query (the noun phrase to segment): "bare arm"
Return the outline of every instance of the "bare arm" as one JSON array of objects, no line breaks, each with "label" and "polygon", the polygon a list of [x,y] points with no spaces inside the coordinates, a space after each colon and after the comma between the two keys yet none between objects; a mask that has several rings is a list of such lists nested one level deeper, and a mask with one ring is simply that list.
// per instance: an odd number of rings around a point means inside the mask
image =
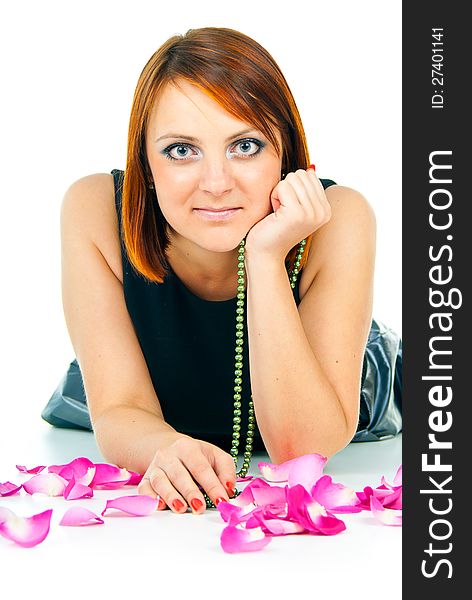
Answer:
[{"label": "bare arm", "polygon": [[160,497],[175,512],[185,512],[192,501],[199,501],[199,506],[191,505],[196,514],[205,510],[205,500],[199,484],[215,504],[219,499],[227,500],[236,478],[234,462],[231,456],[218,447],[176,431],[166,423],[132,322],[126,306],[120,274],[121,252],[112,178],[105,173],[87,177],[74,183],[66,193],[62,207],[61,217],[63,305],[68,330],[82,374],[92,425],[99,448],[106,461],[148,476],[140,482],[139,493]]},{"label": "bare arm", "polygon": [[142,409],[131,406],[122,405],[111,408],[95,421],[94,430],[98,447],[106,461],[139,473],[144,474],[151,463],[158,448],[173,440],[183,436],[159,417]]},{"label": "bare arm", "polygon": [[284,265],[276,261],[258,260],[257,256],[247,256],[248,284],[248,325],[251,380],[255,413],[261,435],[273,461],[279,463],[304,454],[317,452],[329,457],[345,447],[355,433],[359,411],[360,382],[363,356],[371,322],[375,252],[375,217],[366,200],[353,190],[338,185],[326,191],[332,207],[332,219],[315,232],[309,260],[315,260],[316,274],[297,310]]},{"label": "bare arm", "polygon": [[166,423],[125,303],[122,283],[103,256],[121,257],[112,177],[99,173],[78,180],[67,190],[62,205],[61,218],[62,266],[62,293],[65,318],[69,333],[83,377],[91,421],[100,450],[108,461],[139,472],[144,472],[163,438],[170,434],[180,435]]}]

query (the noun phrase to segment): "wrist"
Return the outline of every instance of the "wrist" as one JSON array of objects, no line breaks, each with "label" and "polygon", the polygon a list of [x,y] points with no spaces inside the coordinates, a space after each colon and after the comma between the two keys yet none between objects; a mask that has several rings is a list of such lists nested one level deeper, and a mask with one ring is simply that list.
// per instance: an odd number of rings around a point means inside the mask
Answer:
[{"label": "wrist", "polygon": [[252,267],[257,267],[260,265],[263,267],[277,266],[281,266],[285,267],[285,256],[271,252],[266,252],[256,249],[252,250],[246,246],[245,249],[245,260],[247,268]]},{"label": "wrist", "polygon": [[287,271],[284,259],[280,257],[275,257],[272,255],[257,254],[248,254],[245,258],[245,264],[248,282],[248,285],[252,286],[254,282],[267,282],[275,279],[277,280],[282,278],[284,281],[287,277]]}]

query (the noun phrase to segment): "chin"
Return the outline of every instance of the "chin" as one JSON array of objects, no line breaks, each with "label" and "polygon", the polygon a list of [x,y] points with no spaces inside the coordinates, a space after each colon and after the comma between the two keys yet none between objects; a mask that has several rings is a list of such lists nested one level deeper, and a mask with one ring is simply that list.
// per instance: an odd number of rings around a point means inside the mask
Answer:
[{"label": "chin", "polygon": [[232,232],[226,231],[218,233],[214,231],[206,237],[198,240],[194,240],[197,244],[209,251],[214,252],[221,252],[219,253],[231,252],[238,249],[240,242],[244,239],[248,232],[249,231],[244,230],[240,231],[236,231]]},{"label": "chin", "polygon": [[238,248],[240,243],[244,236],[239,239],[235,240],[221,241],[213,240],[212,242],[204,243],[199,243],[202,247],[211,252],[220,253],[225,253],[232,252]]}]

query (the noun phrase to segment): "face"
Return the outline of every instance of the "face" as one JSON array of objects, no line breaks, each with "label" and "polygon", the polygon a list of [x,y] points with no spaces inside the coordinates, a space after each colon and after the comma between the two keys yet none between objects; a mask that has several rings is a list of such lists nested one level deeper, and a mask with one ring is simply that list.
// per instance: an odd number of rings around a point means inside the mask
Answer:
[{"label": "face", "polygon": [[[270,193],[280,180],[281,158],[265,136],[251,125],[232,116],[195,86],[180,79],[177,86],[169,84],[163,89],[153,109],[146,134],[146,151],[160,208],[170,226],[171,245],[185,243],[186,250],[196,249],[214,252],[228,252],[235,249],[253,225],[271,213]],[[225,208],[236,209],[228,213],[204,212],[204,208],[218,211]],[[281,135],[277,132],[278,140],[281,144]]]}]

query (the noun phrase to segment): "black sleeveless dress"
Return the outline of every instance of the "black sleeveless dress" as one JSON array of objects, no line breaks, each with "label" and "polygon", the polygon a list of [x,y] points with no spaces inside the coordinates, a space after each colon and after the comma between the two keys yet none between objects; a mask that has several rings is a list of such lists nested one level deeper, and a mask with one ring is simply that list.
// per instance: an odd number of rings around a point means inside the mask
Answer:
[{"label": "black sleeveless dress", "polygon": [[[225,301],[209,301],[202,299],[191,292],[171,269],[162,284],[150,283],[135,271],[128,260],[126,251],[122,241],[123,286],[126,304],[145,358],[166,422],[179,431],[194,437],[201,437],[229,450],[231,446],[233,415],[233,404],[236,297]],[[247,429],[248,408],[251,395],[248,344],[247,318],[244,323],[242,407],[240,448],[244,442]],[[116,206],[121,237],[121,192],[123,171],[113,170]],[[256,428],[253,445],[254,450],[265,449],[259,432]],[[297,307],[300,301],[298,285],[300,276],[293,291]],[[321,180],[325,188],[335,183],[329,180]]]},{"label": "black sleeveless dress", "polygon": [[[115,188],[115,199],[121,244],[124,297],[139,342],[166,422],[178,431],[215,444],[229,452],[232,440],[236,297],[225,301],[207,301],[193,294],[170,268],[162,284],[151,282],[135,271],[128,259],[121,233],[121,207],[123,172],[115,168],[112,172]],[[354,442],[390,438],[401,430],[401,342],[394,332],[373,321],[363,365],[359,426]],[[56,426],[92,429],[79,366],[75,358],[42,413],[43,419]],[[248,420],[248,405],[251,395],[247,319],[244,323],[242,406],[240,450],[244,451]],[[256,426],[253,444],[254,451],[266,451],[263,441]],[[296,305],[300,304],[299,289],[300,274],[293,292]],[[320,179],[324,189],[336,183],[330,179]]]}]

